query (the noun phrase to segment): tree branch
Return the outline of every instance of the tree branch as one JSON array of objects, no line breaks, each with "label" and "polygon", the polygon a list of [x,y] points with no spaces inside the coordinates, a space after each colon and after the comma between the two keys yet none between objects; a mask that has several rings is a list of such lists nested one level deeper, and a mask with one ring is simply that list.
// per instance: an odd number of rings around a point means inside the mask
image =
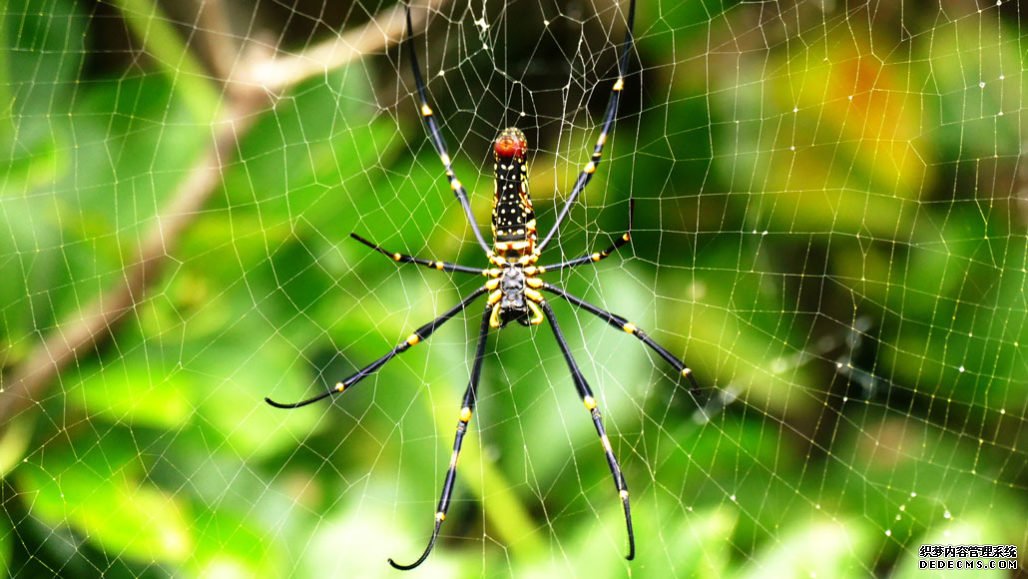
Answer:
[{"label": "tree branch", "polygon": [[[165,263],[173,253],[180,238],[222,182],[223,168],[235,155],[238,144],[259,114],[271,104],[270,91],[284,91],[305,79],[328,71],[397,43],[404,38],[402,6],[397,6],[377,16],[360,28],[290,57],[274,59],[252,56],[240,68],[249,72],[251,76],[230,79],[222,111],[211,125],[212,140],[208,150],[190,171],[140,247],[138,259],[124,269],[121,282],[69,319],[60,324],[20,362],[0,384],[0,434],[16,418],[31,407],[40,403],[63,369],[84,354],[92,351],[111,334],[118,322],[133,311],[148,289],[159,277]],[[133,7],[140,23],[145,18],[150,24],[142,41],[156,40],[167,45],[175,45],[166,34],[154,35],[154,12],[143,10],[138,0],[120,0],[119,5]],[[432,0],[425,5],[429,10],[416,10],[415,28],[423,24],[428,12],[443,5],[448,0]],[[211,31],[217,35],[229,36],[229,31]],[[141,25],[136,33],[144,34]]]},{"label": "tree branch", "polygon": [[[298,54],[282,56],[254,63],[253,67],[242,72],[243,76],[236,81],[243,84],[254,83],[267,90],[276,92],[297,84],[309,78],[324,74],[368,54],[380,51],[403,40],[406,32],[405,4],[401,2],[381,13],[363,27],[340,35],[336,38],[311,47]],[[423,27],[429,12],[438,11],[449,0],[429,0],[412,11],[412,22],[415,29]]]},{"label": "tree branch", "polygon": [[225,80],[230,78],[232,69],[238,56],[239,47],[235,40],[223,0],[190,0],[196,15],[193,34],[198,51],[208,67],[218,79]]}]

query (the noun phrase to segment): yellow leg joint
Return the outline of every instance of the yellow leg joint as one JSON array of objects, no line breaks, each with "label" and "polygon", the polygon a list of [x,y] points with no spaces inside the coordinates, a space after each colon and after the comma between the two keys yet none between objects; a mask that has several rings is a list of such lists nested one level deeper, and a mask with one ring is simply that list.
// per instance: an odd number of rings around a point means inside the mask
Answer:
[{"label": "yellow leg joint", "polygon": [[597,406],[595,399],[591,396],[587,395],[583,400],[583,402],[587,410],[591,411],[595,409]]},{"label": "yellow leg joint", "polygon": [[[497,304],[502,298],[502,290],[497,289],[491,293],[487,301],[487,305],[493,306]],[[496,280],[498,285],[499,280]]]},{"label": "yellow leg joint", "polygon": [[635,334],[638,328],[633,324],[631,323],[626,323],[623,327],[624,331],[630,334]]},{"label": "yellow leg joint", "polygon": [[613,88],[613,91],[619,91],[623,90],[624,86],[624,79],[622,78],[618,78]]},{"label": "yellow leg joint", "polygon": [[435,517],[436,521],[440,522],[444,521],[446,517],[445,513],[444,513],[440,511],[436,513]]},{"label": "yellow leg joint", "polygon": [[342,392],[344,391],[346,387],[345,383],[341,382],[338,382],[335,386],[334,390],[338,392]]},{"label": "yellow leg joint", "polygon": [[428,117],[432,115],[433,111],[430,106],[426,103],[427,104],[422,104],[421,108],[421,112],[423,116]]},{"label": "yellow leg joint", "polygon": [[468,407],[463,407],[460,413],[460,421],[464,423],[468,423],[472,416],[472,410]]},{"label": "yellow leg joint", "polygon": [[500,309],[498,304],[494,305],[490,317],[490,327],[495,328],[500,328],[500,319],[499,317]]},{"label": "yellow leg joint", "polygon": [[406,342],[408,345],[413,346],[417,345],[421,340],[420,336],[416,334],[412,334],[407,338]]},{"label": "yellow leg joint", "polygon": [[540,308],[533,302],[529,301],[527,305],[529,309],[533,314],[532,318],[528,321],[530,325],[540,325],[544,319],[544,315]]}]

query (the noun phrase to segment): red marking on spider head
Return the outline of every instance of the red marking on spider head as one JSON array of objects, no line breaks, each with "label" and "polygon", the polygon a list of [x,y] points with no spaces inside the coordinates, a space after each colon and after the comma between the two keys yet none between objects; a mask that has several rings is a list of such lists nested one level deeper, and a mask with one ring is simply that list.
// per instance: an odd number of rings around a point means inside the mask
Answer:
[{"label": "red marking on spider head", "polygon": [[527,151],[527,142],[523,133],[519,130],[515,128],[507,128],[501,132],[494,144],[494,150],[497,157],[506,159],[513,158],[523,158]]}]

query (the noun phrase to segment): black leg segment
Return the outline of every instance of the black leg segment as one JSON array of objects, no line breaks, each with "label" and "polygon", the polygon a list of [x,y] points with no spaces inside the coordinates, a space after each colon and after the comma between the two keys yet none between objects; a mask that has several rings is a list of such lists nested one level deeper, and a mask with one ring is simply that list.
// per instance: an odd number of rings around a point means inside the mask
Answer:
[{"label": "black leg segment", "polygon": [[427,125],[429,138],[444,166],[447,178],[451,188],[462,206],[474,234],[479,244],[487,254],[491,253],[490,247],[486,243],[474,217],[466,190],[454,174],[451,159],[437,123],[434,118],[432,109],[428,103],[426,86],[419,66],[413,41],[413,27],[411,22],[410,3],[406,9],[408,34],[406,43],[408,48],[418,96],[420,113]]},{"label": "black leg segment", "polygon": [[399,263],[415,263],[433,269],[446,272],[450,272],[469,273],[479,275],[485,275],[486,271],[480,268],[474,268],[442,261],[429,260],[395,252],[391,252],[360,236],[355,233],[351,233],[350,236],[367,247],[388,257]]},{"label": "black leg segment", "polygon": [[546,265],[538,266],[538,273],[540,274],[552,271],[556,271],[581,265],[598,262],[606,258],[623,246],[627,244],[631,241],[631,234],[634,217],[634,199],[630,199],[629,204],[629,226],[627,231],[609,247],[601,251],[551,265]]},{"label": "black leg segment", "polygon": [[428,544],[419,558],[412,563],[407,565],[399,564],[390,558],[387,562],[393,567],[400,570],[409,570],[417,567],[425,561],[430,554],[438,538],[442,524],[446,517],[450,504],[455,481],[457,465],[464,437],[476,405],[478,389],[489,329],[489,319],[492,307],[486,307],[482,319],[476,351],[468,387],[465,392],[458,420],[452,454],[444,482],[442,493],[436,510],[433,531]]},{"label": "black leg segment", "polygon": [[537,248],[541,252],[548,244],[557,232],[561,224],[565,220],[578,197],[591,180],[601,160],[603,149],[615,119],[620,94],[624,86],[624,76],[628,63],[629,55],[634,42],[633,30],[636,1],[631,0],[627,18],[626,31],[618,61],[618,77],[612,88],[600,134],[596,143],[590,160],[580,173],[571,191],[554,224]]},{"label": "black leg segment", "polygon": [[462,311],[472,302],[486,292],[485,287],[478,289],[458,304],[430,322],[421,326],[404,341],[397,345],[389,352],[374,362],[344,380],[337,383],[333,389],[308,399],[294,403],[279,403],[265,397],[265,401],[270,405],[279,408],[288,409],[297,408],[308,405],[333,395],[342,393],[347,389],[375,372],[396,356],[431,336],[438,328]]},{"label": "black leg segment", "polygon": [[629,552],[625,559],[632,560],[635,554],[635,544],[628,489],[619,464],[616,458],[602,422],[601,414],[597,407],[597,403],[589,386],[572,354],[549,304],[543,301],[540,305],[551,327],[555,337],[571,372],[578,393],[584,405],[591,415],[596,430],[604,450],[610,471],[623,506],[629,545]]},{"label": "black leg segment", "polygon": [[602,309],[557,287],[544,282],[542,289],[551,293],[558,295],[572,304],[585,310],[604,320],[610,325],[634,336],[672,365],[680,375],[686,378],[690,384],[690,390],[693,394],[697,394],[699,390],[699,385],[695,378],[691,369],[681,360],[657,343],[642,330],[632,323],[622,317]]}]

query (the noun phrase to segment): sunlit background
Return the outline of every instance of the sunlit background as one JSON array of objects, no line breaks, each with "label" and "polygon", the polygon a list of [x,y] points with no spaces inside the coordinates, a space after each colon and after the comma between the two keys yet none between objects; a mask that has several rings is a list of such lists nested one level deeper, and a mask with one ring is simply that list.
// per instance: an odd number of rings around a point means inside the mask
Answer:
[{"label": "sunlit background", "polygon": [[[673,368],[638,341],[556,297],[550,301],[599,403],[633,498],[638,557],[629,563],[620,503],[598,439],[549,328],[512,326],[490,336],[478,404],[462,453],[453,502],[434,553],[412,576],[461,577],[918,577],[918,546],[928,544],[1028,544],[1028,170],[1020,163],[1027,95],[1021,6],[1014,0],[913,2],[638,0],[635,37],[616,125],[598,172],[541,261],[598,251],[625,233],[634,199],[633,243],[602,262],[545,278],[632,321],[692,367],[701,388],[694,396]],[[0,569],[15,577],[350,577],[397,576],[385,560],[413,561],[429,539],[480,321],[479,304],[342,396],[290,412],[263,403],[312,397],[365,366],[479,286],[483,279],[397,264],[348,238],[353,231],[392,250],[479,267],[486,264],[420,121],[400,5],[386,0],[7,0],[0,8],[0,445]],[[597,138],[625,29],[628,1],[436,0],[414,4],[414,41],[432,103],[479,224],[487,231],[493,186],[491,140],[507,125],[525,130],[531,148],[529,176],[540,227],[547,232]]]}]

